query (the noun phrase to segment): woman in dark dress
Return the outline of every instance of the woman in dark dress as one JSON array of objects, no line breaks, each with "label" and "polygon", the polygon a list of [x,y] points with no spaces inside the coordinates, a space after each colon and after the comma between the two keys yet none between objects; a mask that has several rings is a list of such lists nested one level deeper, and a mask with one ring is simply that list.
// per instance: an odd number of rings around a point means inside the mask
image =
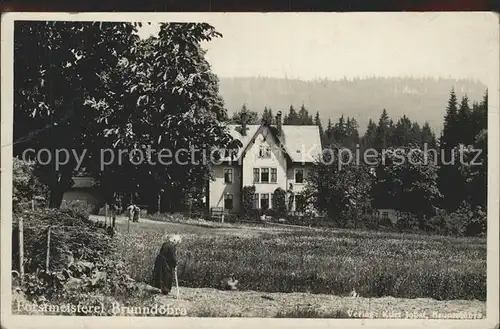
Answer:
[{"label": "woman in dark dress", "polygon": [[176,246],[181,242],[180,236],[176,235],[171,236],[167,237],[166,241],[162,246],[156,258],[154,266],[152,282],[151,285],[161,290],[163,294],[167,295],[171,290],[174,277],[174,272],[176,268],[177,264],[176,251]]}]

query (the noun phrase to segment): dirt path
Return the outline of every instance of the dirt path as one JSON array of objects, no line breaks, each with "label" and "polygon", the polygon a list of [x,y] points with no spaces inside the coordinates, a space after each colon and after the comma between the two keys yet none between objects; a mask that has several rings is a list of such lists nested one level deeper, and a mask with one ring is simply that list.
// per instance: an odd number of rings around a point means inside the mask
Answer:
[{"label": "dirt path", "polygon": [[325,315],[338,314],[334,317],[385,318],[407,318],[413,316],[413,318],[436,318],[440,317],[457,318],[478,318],[486,315],[486,303],[479,301],[467,301],[463,300],[441,301],[426,298],[406,299],[389,297],[377,298],[361,298],[343,297],[331,295],[299,293],[268,293],[252,291],[223,291],[207,288],[190,288],[180,287],[180,300],[175,299],[176,289],[172,291],[173,296],[155,296],[156,302],[174,308],[184,308],[189,316],[203,316],[226,317],[233,316],[256,317],[276,317],[277,313],[286,314],[302,309],[302,315],[305,310],[312,310],[315,315]]}]

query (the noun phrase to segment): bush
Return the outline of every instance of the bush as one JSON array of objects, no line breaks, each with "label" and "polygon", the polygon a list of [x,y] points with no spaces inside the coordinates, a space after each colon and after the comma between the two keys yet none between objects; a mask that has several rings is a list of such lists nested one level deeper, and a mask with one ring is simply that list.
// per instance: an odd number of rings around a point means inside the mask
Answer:
[{"label": "bush", "polygon": [[72,259],[83,260],[94,262],[102,261],[112,251],[111,238],[107,235],[105,230],[89,220],[88,214],[68,208],[64,209],[43,209],[14,214],[13,219],[13,228],[12,251],[14,268],[19,268],[18,260],[19,248],[18,240],[19,232],[19,217],[23,216],[25,271],[30,272],[45,268],[45,263],[47,252],[47,241],[48,231],[50,226],[50,270],[57,270],[65,268]]},{"label": "bush", "polygon": [[85,201],[79,200],[72,200],[68,201],[64,200],[63,201],[61,205],[61,209],[69,209],[80,216],[84,216],[84,217],[88,218],[89,216],[93,211],[93,206],[89,204]]},{"label": "bush", "polygon": [[246,220],[252,220],[245,217],[252,217],[253,203],[253,199],[255,192],[255,186],[244,186],[242,192],[242,202],[241,213],[242,217],[246,219]]},{"label": "bush", "polygon": [[13,212],[18,212],[31,209],[31,201],[36,197],[45,197],[48,191],[47,187],[41,183],[34,173],[34,165],[23,161],[17,158],[13,158],[13,172],[12,176],[13,190]]},{"label": "bush", "polygon": [[273,200],[272,198],[273,203],[272,208],[274,209],[276,217],[281,217],[285,216],[287,211],[286,198],[286,191],[281,188],[278,188],[274,191],[273,196]]},{"label": "bush", "polygon": [[431,218],[428,223],[427,227],[429,231],[444,235],[461,236],[476,236],[486,234],[487,217],[480,207],[474,210],[472,210],[470,205],[464,202],[455,212],[448,214],[442,214]]}]

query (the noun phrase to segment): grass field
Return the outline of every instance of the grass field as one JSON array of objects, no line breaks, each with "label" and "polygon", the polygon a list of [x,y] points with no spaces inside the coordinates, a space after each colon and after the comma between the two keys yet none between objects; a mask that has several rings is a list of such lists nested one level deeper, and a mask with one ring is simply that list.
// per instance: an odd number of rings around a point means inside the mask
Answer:
[{"label": "grass field", "polygon": [[439,300],[452,300],[459,299],[484,301],[486,297],[486,241],[482,238],[455,238],[435,236],[343,230],[296,228],[267,228],[238,224],[194,224],[166,223],[144,220],[139,223],[131,223],[129,233],[125,221],[118,221],[119,230],[118,241],[122,256],[130,274],[136,280],[149,281],[155,257],[163,241],[164,233],[177,233],[183,235],[183,243],[178,247],[179,269],[179,282],[181,286],[195,288],[220,288],[222,279],[230,275],[239,280],[239,289],[263,292],[295,292],[344,296],[354,289],[363,297],[433,298]]}]

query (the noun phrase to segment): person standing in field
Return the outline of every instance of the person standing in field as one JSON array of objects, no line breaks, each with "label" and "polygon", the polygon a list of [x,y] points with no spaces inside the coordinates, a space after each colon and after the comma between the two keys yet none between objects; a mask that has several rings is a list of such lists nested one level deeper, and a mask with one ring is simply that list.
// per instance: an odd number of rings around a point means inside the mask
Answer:
[{"label": "person standing in field", "polygon": [[174,235],[168,236],[168,234],[165,238],[165,241],[161,247],[155,261],[153,272],[151,285],[156,288],[160,289],[163,294],[166,295],[171,291],[172,285],[177,264],[176,247],[181,241],[181,237],[178,235]]},{"label": "person standing in field", "polygon": [[131,204],[127,209],[129,221],[138,222],[139,222],[140,208],[137,206],[133,204]]}]

